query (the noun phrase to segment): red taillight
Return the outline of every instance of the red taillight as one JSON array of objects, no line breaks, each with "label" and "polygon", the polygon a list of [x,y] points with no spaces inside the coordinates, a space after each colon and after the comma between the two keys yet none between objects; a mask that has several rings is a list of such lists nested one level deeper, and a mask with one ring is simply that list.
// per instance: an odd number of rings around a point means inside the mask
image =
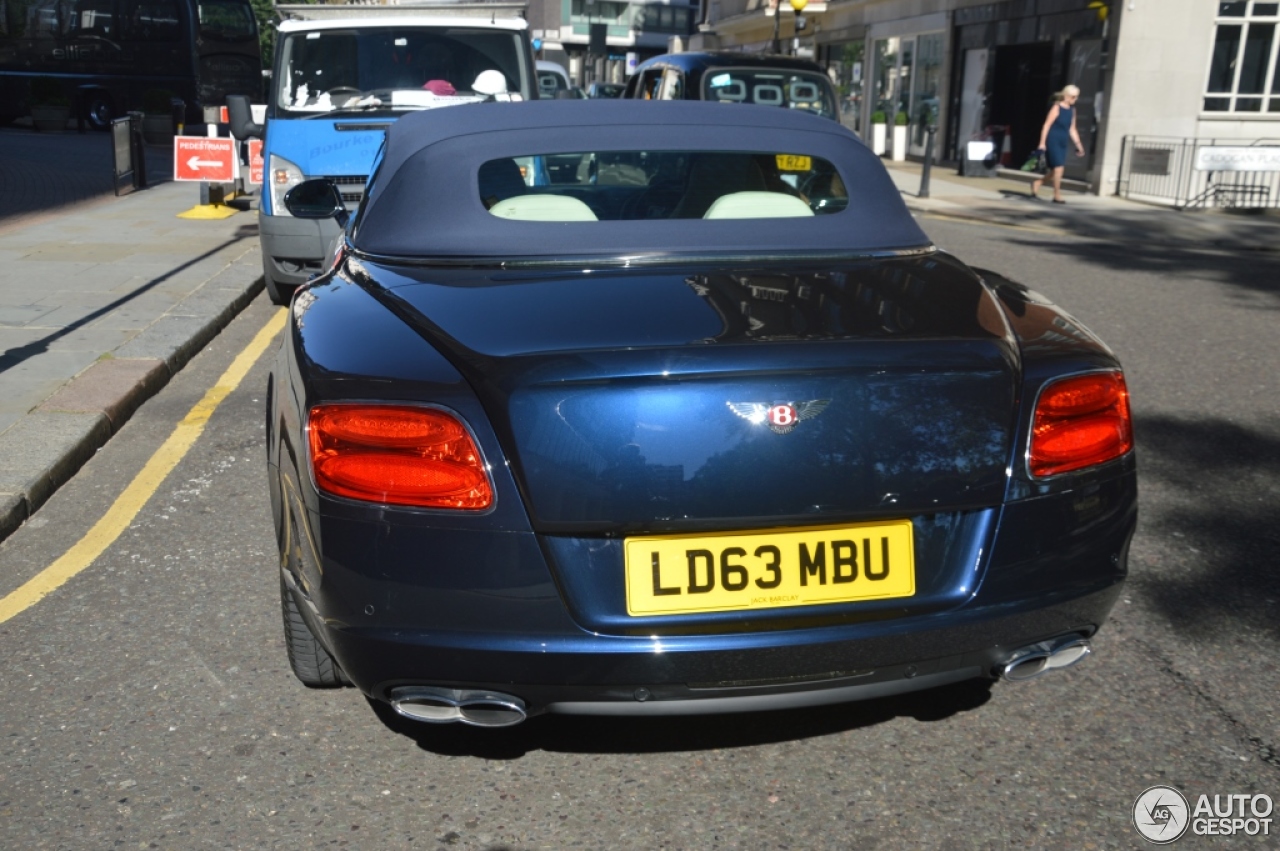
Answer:
[{"label": "red taillight", "polygon": [[448,413],[434,409],[407,406],[350,404],[317,406],[310,410],[309,438],[312,467],[318,488],[330,494],[366,501],[434,508],[483,509],[493,504],[493,489],[477,448],[460,421]]},{"label": "red taillight", "polygon": [[1042,391],[1035,410],[1028,459],[1031,475],[1039,477],[1054,475],[1103,463],[1122,456],[1131,450],[1133,445],[1132,429],[1127,390],[1122,372],[1108,372],[1079,376],[1053,382]]}]

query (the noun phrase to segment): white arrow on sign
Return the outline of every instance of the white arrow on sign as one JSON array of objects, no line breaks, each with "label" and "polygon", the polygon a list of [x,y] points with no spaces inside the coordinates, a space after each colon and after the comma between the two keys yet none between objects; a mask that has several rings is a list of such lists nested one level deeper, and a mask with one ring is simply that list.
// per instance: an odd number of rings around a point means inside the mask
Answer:
[{"label": "white arrow on sign", "polygon": [[202,167],[220,167],[224,166],[224,163],[220,161],[207,161],[199,160],[197,156],[192,156],[187,162],[188,167],[194,169],[198,169]]}]

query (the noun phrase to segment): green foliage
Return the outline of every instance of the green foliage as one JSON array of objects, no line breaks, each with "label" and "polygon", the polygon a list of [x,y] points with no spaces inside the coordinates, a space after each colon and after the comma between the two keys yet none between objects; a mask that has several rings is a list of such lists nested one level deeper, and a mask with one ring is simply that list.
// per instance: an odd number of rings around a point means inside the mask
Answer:
[{"label": "green foliage", "polygon": [[895,124],[899,126],[905,126],[909,123],[906,112],[900,111],[895,114]]},{"label": "green foliage", "polygon": [[70,102],[65,93],[62,83],[56,79],[48,77],[36,77],[30,83],[30,101],[32,105],[47,106],[70,106]]},{"label": "green foliage", "polygon": [[28,14],[27,10],[30,3],[25,0],[10,0],[10,2],[0,3],[0,27],[3,27],[2,33],[14,39],[19,39],[25,36]]},{"label": "green foliage", "polygon": [[871,114],[871,124],[887,124],[887,117],[885,111],[876,111]]},{"label": "green foliage", "polygon": [[143,92],[143,113],[150,115],[172,115],[174,110],[173,104],[174,94],[170,89],[154,88]]},{"label": "green foliage", "polygon": [[865,42],[859,40],[846,43],[843,48],[841,60],[845,65],[850,67],[855,63],[861,62],[865,51]]},{"label": "green foliage", "polygon": [[[263,67],[267,69],[272,68],[276,33],[275,25],[278,19],[275,9],[274,0],[250,0],[256,18],[259,26],[259,36]],[[305,0],[294,0],[294,2],[305,2]]]}]

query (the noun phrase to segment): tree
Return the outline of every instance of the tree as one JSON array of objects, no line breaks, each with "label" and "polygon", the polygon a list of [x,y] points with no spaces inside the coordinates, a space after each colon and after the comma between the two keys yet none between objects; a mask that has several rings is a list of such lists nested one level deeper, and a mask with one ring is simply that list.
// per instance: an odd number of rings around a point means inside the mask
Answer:
[{"label": "tree", "polygon": [[276,33],[275,25],[278,20],[274,0],[250,0],[253,9],[259,26],[259,35],[261,55],[264,68],[272,68]]}]

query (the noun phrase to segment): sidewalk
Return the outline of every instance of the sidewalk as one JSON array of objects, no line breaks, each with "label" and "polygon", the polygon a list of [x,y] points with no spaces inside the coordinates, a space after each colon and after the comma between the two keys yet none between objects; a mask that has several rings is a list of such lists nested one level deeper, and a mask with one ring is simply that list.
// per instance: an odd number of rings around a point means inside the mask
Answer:
[{"label": "sidewalk", "polygon": [[[243,211],[223,220],[186,220],[175,217],[198,203],[197,184],[168,182],[118,198],[110,194],[66,207],[11,214],[0,222],[0,390],[0,540],[11,533],[108,440],[140,404],[156,392],[262,289],[256,215]],[[6,170],[0,177],[11,183],[15,177]]]},{"label": "sidewalk", "polygon": [[[17,528],[112,435],[141,403],[155,393],[262,289],[256,214],[244,211],[224,220],[183,220],[175,216],[198,202],[197,185],[167,182],[118,198],[109,194],[59,207],[0,207],[0,355],[0,540]],[[1211,210],[1185,213],[1103,197],[1069,194],[1065,206],[1030,200],[1025,182],[1002,178],[963,178],[940,166],[932,171],[930,198],[919,198],[920,164],[885,163],[909,207],[917,212],[1121,243],[1131,242],[1188,249],[1280,250],[1280,215],[1231,215]],[[12,158],[0,157],[0,189],[44,179],[30,167],[16,175]]]},{"label": "sidewalk", "polygon": [[1095,196],[1063,189],[1064,204],[1053,204],[1051,187],[1042,187],[1039,202],[1030,197],[1030,176],[980,178],[958,176],[953,168],[934,166],[931,170],[929,198],[918,197],[921,180],[921,163],[884,161],[907,206],[915,212],[1010,226],[1023,227],[1121,244],[1134,243],[1174,247],[1248,251],[1280,251],[1280,209],[1267,212],[1231,212],[1215,209],[1179,211],[1166,207],[1131,202],[1115,196]]}]

